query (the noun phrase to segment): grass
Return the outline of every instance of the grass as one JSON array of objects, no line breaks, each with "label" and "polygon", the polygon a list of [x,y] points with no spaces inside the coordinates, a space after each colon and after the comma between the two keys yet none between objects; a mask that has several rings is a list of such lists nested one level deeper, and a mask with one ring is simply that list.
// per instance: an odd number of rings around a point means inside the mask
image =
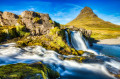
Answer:
[{"label": "grass", "polygon": [[116,25],[109,22],[104,21],[101,19],[97,17],[93,18],[86,17],[86,18],[75,19],[69,23],[65,25],[67,25],[69,27],[71,25],[76,26],[74,27],[84,28],[88,30],[92,30],[92,36],[90,37],[97,39],[98,40],[103,39],[107,39],[120,37],[120,25]]}]

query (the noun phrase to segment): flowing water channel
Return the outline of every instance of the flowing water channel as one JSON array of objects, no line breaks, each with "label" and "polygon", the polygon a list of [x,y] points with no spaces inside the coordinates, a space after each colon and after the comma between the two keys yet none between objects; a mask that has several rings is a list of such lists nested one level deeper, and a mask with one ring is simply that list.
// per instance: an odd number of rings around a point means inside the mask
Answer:
[{"label": "flowing water channel", "polygon": [[[107,69],[106,66],[110,66],[114,68],[113,72],[114,70],[119,71],[116,73],[119,73],[120,69],[120,59],[119,61],[120,54],[119,49],[120,49],[119,45],[116,49],[116,47],[94,44],[92,48],[88,47],[88,44],[86,40],[82,36],[79,32],[73,31],[71,34],[71,43],[76,50],[82,50],[91,52],[96,55],[96,57],[102,60],[104,62],[100,63],[79,63],[75,61],[71,60],[62,60],[58,57],[61,56],[61,55],[56,52],[51,50],[47,50],[40,46],[31,46],[23,48],[18,48],[14,46],[17,44],[13,43],[10,43],[2,45],[0,45],[0,65],[14,64],[17,63],[32,63],[40,61],[44,63],[45,64],[49,65],[52,69],[58,71],[60,74],[60,78],[58,79],[115,79],[115,77],[113,77]],[[64,56],[63,54],[63,57],[75,57],[73,56]],[[66,37],[68,43],[68,40],[70,45],[70,42],[67,35],[67,39]],[[113,57],[108,57],[110,56],[115,56]],[[66,33],[68,36],[67,32]],[[117,54],[114,54],[115,53]]]}]

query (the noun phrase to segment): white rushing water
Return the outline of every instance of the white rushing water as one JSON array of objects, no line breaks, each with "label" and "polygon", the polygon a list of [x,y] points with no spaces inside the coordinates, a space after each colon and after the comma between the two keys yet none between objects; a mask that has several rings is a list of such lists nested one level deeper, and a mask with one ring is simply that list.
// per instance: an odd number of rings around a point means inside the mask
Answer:
[{"label": "white rushing water", "polygon": [[[0,46],[0,65],[12,64],[19,63],[32,63],[40,61],[46,64],[47,64],[53,69],[59,72],[61,76],[60,79],[81,79],[79,78],[86,79],[113,79],[114,77],[107,71],[105,66],[101,64],[97,63],[96,64],[88,63],[89,64],[85,63],[78,63],[72,60],[73,61],[66,60],[62,60],[58,58],[59,54],[56,52],[51,50],[47,50],[40,46],[35,46],[22,48],[18,48],[14,46],[16,44],[12,43],[11,43],[4,45]],[[110,62],[105,63],[108,64],[110,64]],[[68,57],[70,56],[65,56]]]},{"label": "white rushing water", "polygon": [[66,39],[68,45],[71,46],[70,43],[67,31],[65,31]]},{"label": "white rushing water", "polygon": [[82,38],[82,34],[78,31],[71,31],[71,42],[73,46],[76,50],[80,50],[87,51],[87,48],[86,43]]},{"label": "white rushing water", "polygon": [[81,32],[77,31],[71,31],[71,43],[73,47],[77,50],[81,50],[93,53],[96,55],[98,55],[98,52],[90,48],[89,45],[88,41],[83,37]]}]

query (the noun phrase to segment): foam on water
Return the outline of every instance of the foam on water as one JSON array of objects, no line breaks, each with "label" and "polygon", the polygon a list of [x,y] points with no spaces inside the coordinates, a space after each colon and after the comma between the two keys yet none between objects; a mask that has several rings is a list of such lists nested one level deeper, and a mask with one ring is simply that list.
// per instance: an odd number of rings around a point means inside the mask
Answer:
[{"label": "foam on water", "polygon": [[98,52],[90,48],[89,45],[88,41],[82,36],[81,32],[77,31],[71,31],[71,42],[73,47],[77,50],[81,50],[93,53],[96,55],[98,55]]},{"label": "foam on water", "polygon": [[[37,46],[27,47],[20,49],[22,48],[17,48],[13,46],[9,46],[9,43],[7,47],[5,46],[1,48],[0,49],[0,65],[10,64],[19,63],[32,63],[36,62],[41,61],[44,63],[49,65],[52,69],[57,71],[59,72],[61,76],[60,79],[65,79],[65,78],[69,79],[78,78],[76,79],[80,78],[89,79],[87,78],[97,79],[95,78],[100,79],[104,79],[108,78],[110,79],[115,78],[111,76],[106,69],[104,65],[100,64],[92,64],[78,63],[74,61],[64,60],[59,59],[58,56],[59,54],[56,52],[51,50],[47,50],[41,47],[42,46]],[[108,64],[111,63],[110,61]],[[6,53],[8,54],[3,54]],[[72,57],[71,55],[70,57]]]},{"label": "foam on water", "polygon": [[76,50],[80,50],[87,51],[87,47],[83,39],[82,40],[82,36],[80,32],[75,31],[71,31],[71,41],[72,45]]}]

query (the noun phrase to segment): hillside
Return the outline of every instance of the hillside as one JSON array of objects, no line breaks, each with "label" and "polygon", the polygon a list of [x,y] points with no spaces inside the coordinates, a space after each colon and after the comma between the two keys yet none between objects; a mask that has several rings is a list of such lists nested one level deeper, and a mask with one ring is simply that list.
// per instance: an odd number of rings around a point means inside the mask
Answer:
[{"label": "hillside", "polygon": [[120,37],[120,26],[118,25],[113,24],[109,22],[105,21],[101,19],[93,12],[91,8],[87,7],[85,7],[85,8],[81,10],[80,14],[73,20],[65,25],[69,25],[67,26],[72,25],[76,27],[80,27],[90,30],[92,30],[93,34],[92,35],[93,38],[98,39],[114,38],[118,37],[119,35]]}]

